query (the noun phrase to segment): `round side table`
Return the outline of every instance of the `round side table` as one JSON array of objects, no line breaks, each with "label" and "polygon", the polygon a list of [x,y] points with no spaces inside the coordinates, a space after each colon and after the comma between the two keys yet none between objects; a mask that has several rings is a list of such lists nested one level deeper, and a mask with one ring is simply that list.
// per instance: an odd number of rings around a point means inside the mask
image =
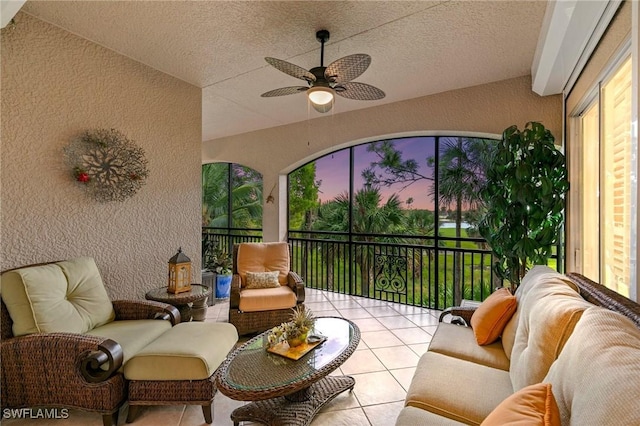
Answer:
[{"label": "round side table", "polygon": [[212,291],[210,287],[199,284],[191,284],[191,290],[187,292],[177,293],[178,294],[169,293],[166,286],[158,288],[148,291],[145,295],[146,299],[170,304],[176,307],[180,311],[181,317],[181,322],[196,321],[204,321],[206,316],[207,304],[207,298],[211,297]]}]

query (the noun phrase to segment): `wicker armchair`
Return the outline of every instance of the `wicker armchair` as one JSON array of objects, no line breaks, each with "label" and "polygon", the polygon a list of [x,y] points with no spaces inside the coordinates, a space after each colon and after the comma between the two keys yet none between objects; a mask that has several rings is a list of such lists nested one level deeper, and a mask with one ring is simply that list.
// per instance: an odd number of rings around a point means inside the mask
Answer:
[{"label": "wicker armchair", "polygon": [[[46,407],[75,408],[102,414],[104,426],[117,425],[119,409],[127,398],[126,382],[120,369],[123,363],[123,349],[118,343],[108,338],[76,332],[39,332],[14,336],[14,322],[4,301],[5,293],[5,273],[15,270],[3,272],[3,300],[1,304],[0,333],[0,357],[1,362],[0,381],[2,388],[2,409]],[[151,301],[113,301],[114,321],[125,320],[158,319],[170,320],[173,325],[180,323],[180,314],[175,307]],[[48,263],[19,268],[20,270],[31,267],[52,265]]]},{"label": "wicker armchair", "polygon": [[[239,335],[261,332],[287,321],[292,313],[291,308],[298,306],[304,307],[305,292],[303,280],[298,274],[290,270],[290,252],[288,243],[283,242],[279,243],[242,243],[233,247],[233,275],[230,293],[230,299],[229,322],[236,327]],[[279,270],[279,287],[271,289],[246,289],[246,274],[252,272],[259,273]],[[265,300],[275,300],[273,306],[269,306],[270,302],[265,302],[265,306],[247,308],[248,302],[255,294],[266,295]],[[292,294],[284,294],[289,302],[284,304],[279,302],[269,294],[271,291],[282,294],[291,292]],[[265,256],[253,256],[256,254],[265,254]]]}]

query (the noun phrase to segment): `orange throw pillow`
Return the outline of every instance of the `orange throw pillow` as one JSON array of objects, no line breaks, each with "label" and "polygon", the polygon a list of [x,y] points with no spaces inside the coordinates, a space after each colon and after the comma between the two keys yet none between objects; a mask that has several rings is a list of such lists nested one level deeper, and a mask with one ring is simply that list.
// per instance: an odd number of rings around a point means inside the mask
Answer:
[{"label": "orange throw pillow", "polygon": [[487,345],[496,341],[500,336],[504,328],[516,310],[516,299],[507,288],[500,288],[493,293],[476,309],[471,318],[471,324],[476,340],[479,345]]},{"label": "orange throw pillow", "polygon": [[538,383],[524,388],[510,396],[497,406],[485,419],[480,426],[485,426],[522,425],[531,426],[557,426],[561,425],[559,409],[556,402],[551,389],[551,384],[547,383]]}]

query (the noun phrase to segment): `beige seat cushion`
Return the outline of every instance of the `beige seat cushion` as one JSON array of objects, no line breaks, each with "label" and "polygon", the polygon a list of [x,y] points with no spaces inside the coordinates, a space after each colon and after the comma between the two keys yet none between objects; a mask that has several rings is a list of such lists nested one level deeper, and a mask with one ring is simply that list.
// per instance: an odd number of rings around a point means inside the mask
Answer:
[{"label": "beige seat cushion", "polygon": [[246,284],[246,272],[263,272],[278,271],[279,275],[278,279],[281,285],[286,285],[288,281],[288,273],[290,269],[289,245],[285,242],[275,242],[271,243],[243,243],[238,245],[236,264],[236,268],[241,278],[241,284],[244,288]]},{"label": "beige seat cushion", "polygon": [[571,334],[583,311],[592,305],[587,302],[575,291],[573,286],[568,285],[566,278],[562,274],[550,273],[541,275],[531,286],[521,299],[519,310],[519,321],[511,357],[510,373],[514,391],[542,381],[554,360],[558,357],[565,343]]},{"label": "beige seat cushion", "polygon": [[477,344],[472,328],[446,323],[440,323],[429,345],[429,351],[435,352],[473,362],[483,365],[507,371],[509,370],[509,360],[506,356],[500,340],[488,345],[481,346]]},{"label": "beige seat cushion", "polygon": [[149,320],[123,320],[115,321],[93,329],[86,334],[112,339],[122,347],[123,353],[123,364],[125,364],[134,356],[147,345],[155,340],[171,328],[170,321],[147,319]]},{"label": "beige seat cushion", "polygon": [[224,323],[188,322],[176,325],[142,349],[124,366],[124,376],[130,380],[201,380],[210,377],[224,360],[239,338],[234,325]]},{"label": "beige seat cushion", "polygon": [[455,358],[429,351],[421,357],[407,394],[405,404],[411,406],[429,411],[456,421],[474,425],[478,425],[505,399],[513,393],[510,378],[508,372]]},{"label": "beige seat cushion", "polygon": [[402,409],[395,423],[396,426],[419,426],[423,425],[436,426],[461,426],[466,424],[430,412],[425,410],[410,406],[407,406]]},{"label": "beige seat cushion", "polygon": [[592,307],[585,311],[559,357],[553,364],[544,381],[552,384],[552,388],[559,408],[563,425],[640,425],[640,330],[626,317],[604,308]]},{"label": "beige seat cushion", "polygon": [[15,336],[44,332],[61,332],[84,333],[94,328],[112,321],[115,317],[113,307],[104,287],[97,266],[92,258],[84,257],[53,264],[23,268],[1,274],[2,298],[13,321],[13,332]]},{"label": "beige seat cushion", "polygon": [[265,311],[292,308],[297,305],[297,299],[295,294],[291,288],[287,286],[281,286],[277,288],[255,289],[242,289],[240,292],[239,310],[243,312],[250,312]]}]

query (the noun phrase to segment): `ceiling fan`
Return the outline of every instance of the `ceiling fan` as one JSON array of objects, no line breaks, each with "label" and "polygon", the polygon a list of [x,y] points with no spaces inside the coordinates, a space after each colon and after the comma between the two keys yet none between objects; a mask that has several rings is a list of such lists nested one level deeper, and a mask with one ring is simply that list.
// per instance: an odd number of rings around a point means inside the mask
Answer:
[{"label": "ceiling fan", "polygon": [[274,97],[306,92],[313,107],[319,112],[324,113],[330,111],[334,102],[334,94],[340,95],[345,98],[356,100],[378,100],[385,97],[385,93],[378,88],[371,85],[352,81],[366,71],[371,62],[371,57],[366,54],[352,54],[334,61],[325,68],[324,63],[324,44],[329,40],[330,34],[328,30],[321,30],[316,33],[316,38],[321,44],[320,67],[315,67],[308,71],[303,68],[291,63],[271,57],[265,57],[266,62],[280,71],[307,82],[308,86],[293,86],[280,88],[263,93],[260,97]]}]

